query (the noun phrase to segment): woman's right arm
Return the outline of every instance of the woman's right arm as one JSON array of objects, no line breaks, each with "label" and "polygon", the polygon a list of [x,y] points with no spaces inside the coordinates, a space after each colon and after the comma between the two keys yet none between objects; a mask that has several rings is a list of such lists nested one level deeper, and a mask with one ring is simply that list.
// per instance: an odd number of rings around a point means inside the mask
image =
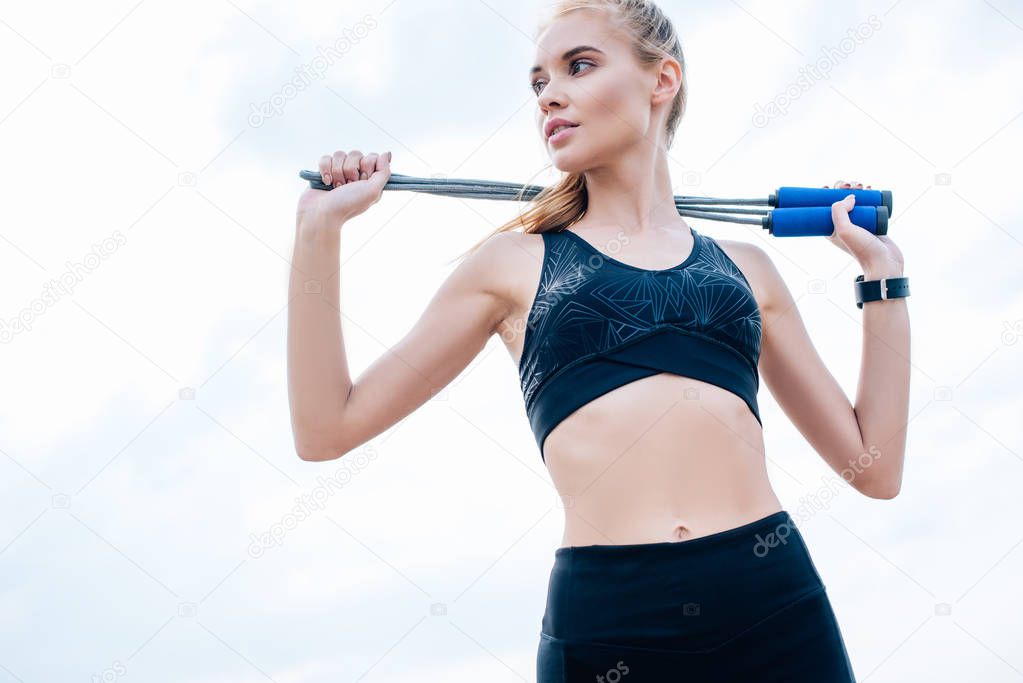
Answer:
[{"label": "woman's right arm", "polygon": [[[441,285],[412,329],[390,350],[371,364],[354,383],[350,375],[343,340],[340,313],[340,236],[343,223],[375,203],[389,174],[389,159],[375,155],[351,160],[352,153],[339,160],[337,155],[321,158],[320,169],[328,184],[326,168],[336,185],[338,173],[345,173],[344,186],[330,191],[308,190],[300,201],[289,289],[288,336],[288,371],[290,408],[295,447],[300,459],[312,461],[334,460],[373,438],[411,413],[458,376],[487,343],[509,311],[509,301],[497,281],[502,240],[491,239],[463,260]],[[368,168],[365,180],[358,180],[360,166]]]}]

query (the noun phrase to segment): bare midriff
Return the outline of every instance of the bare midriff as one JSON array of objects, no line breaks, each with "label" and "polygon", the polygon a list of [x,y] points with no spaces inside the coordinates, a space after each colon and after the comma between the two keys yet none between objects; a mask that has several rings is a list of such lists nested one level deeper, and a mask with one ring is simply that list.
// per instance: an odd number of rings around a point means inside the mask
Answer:
[{"label": "bare midriff", "polygon": [[569,546],[685,541],[740,526],[784,509],[769,483],[761,426],[742,398],[714,385],[679,375],[661,373],[620,386],[579,408],[557,425],[544,442],[544,459],[562,501],[565,523],[562,547]]}]

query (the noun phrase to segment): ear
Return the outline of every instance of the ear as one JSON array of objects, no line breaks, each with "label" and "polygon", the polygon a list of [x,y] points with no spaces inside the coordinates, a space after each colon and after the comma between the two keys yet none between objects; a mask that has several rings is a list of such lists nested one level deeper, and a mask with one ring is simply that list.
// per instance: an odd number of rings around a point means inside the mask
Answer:
[{"label": "ear", "polygon": [[681,66],[676,58],[662,57],[656,72],[656,80],[654,89],[652,93],[652,104],[658,104],[665,101],[672,101],[683,84],[682,70]]}]

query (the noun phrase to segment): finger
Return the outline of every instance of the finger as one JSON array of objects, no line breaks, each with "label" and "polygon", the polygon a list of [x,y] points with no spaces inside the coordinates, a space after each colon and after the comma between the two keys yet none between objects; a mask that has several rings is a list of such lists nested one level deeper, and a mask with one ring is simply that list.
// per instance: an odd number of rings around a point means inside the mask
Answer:
[{"label": "finger", "polygon": [[834,183],[833,188],[836,189],[840,188],[846,182],[842,180],[839,180]]},{"label": "finger", "polygon": [[855,196],[849,195],[841,200],[832,204],[832,219],[835,233],[841,233],[847,225],[852,225],[849,216],[849,212],[855,205]]},{"label": "finger", "polygon": [[324,184],[329,185],[332,183],[331,176],[331,161],[332,157],[329,155],[324,155],[320,157],[318,164],[318,169],[321,175],[321,179]]},{"label": "finger", "polygon": [[857,253],[864,254],[870,247],[870,242],[875,239],[875,236],[862,228],[852,223],[849,213],[855,206],[855,195],[851,194],[841,201],[832,204],[832,220],[834,227],[834,233],[837,233],[842,242],[848,249],[849,253],[855,257]]},{"label": "finger", "polygon": [[346,182],[359,180],[359,165],[363,157],[362,151],[356,150],[351,150],[348,154],[344,162],[343,169],[343,174]]},{"label": "finger", "polygon": [[392,152],[388,151],[379,156],[377,163],[377,169],[384,176],[385,180],[390,178],[391,172],[391,166]]},{"label": "finger", "polygon": [[374,184],[376,191],[382,192],[390,177],[390,166],[391,152],[389,151],[382,154],[377,155],[375,171],[371,174],[370,179]]},{"label": "finger", "polygon": [[364,156],[359,166],[359,174],[360,179],[368,179],[375,170],[379,154],[375,153],[371,153]]},{"label": "finger", "polygon": [[343,185],[345,182],[343,171],[343,165],[347,156],[344,151],[338,150],[332,155],[331,172],[331,177],[335,187]]}]

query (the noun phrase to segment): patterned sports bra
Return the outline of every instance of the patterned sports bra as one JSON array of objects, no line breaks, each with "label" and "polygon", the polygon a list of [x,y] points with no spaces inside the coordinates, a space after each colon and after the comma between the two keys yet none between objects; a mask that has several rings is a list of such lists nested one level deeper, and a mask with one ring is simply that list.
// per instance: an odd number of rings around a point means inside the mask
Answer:
[{"label": "patterned sports bra", "polygon": [[691,377],[722,387],[743,399],[761,423],[756,397],[759,386],[758,366],[762,331],[760,311],[747,279],[712,237],[702,235],[690,227],[695,242],[692,251],[681,264],[662,270],[649,270],[616,261],[570,230],[543,233],[544,253],[540,281],[528,315],[519,372],[526,412],[542,456],[545,437],[565,418],[593,399],[629,382],[664,372]]}]

